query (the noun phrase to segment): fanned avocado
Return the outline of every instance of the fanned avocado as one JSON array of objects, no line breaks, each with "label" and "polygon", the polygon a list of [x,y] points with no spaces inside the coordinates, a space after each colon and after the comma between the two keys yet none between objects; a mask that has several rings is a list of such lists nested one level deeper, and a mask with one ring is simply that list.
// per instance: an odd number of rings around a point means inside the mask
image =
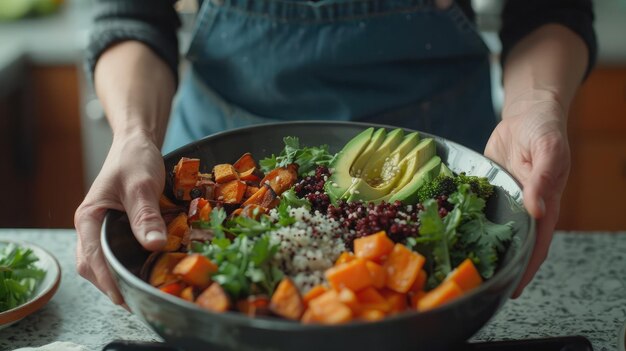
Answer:
[{"label": "fanned avocado", "polygon": [[374,128],[368,128],[350,140],[338,154],[330,166],[331,171],[331,175],[325,185],[325,191],[328,195],[331,201],[334,203],[348,190],[352,183],[352,178],[350,174],[350,170],[351,166],[358,157],[367,146],[371,139],[374,132]]},{"label": "fanned avocado", "polygon": [[[398,182],[403,176],[402,170],[400,166],[400,161],[418,144],[419,138],[418,133],[411,133],[404,137],[401,143],[387,155],[382,154],[390,149],[380,147],[375,156],[377,160],[383,160],[382,165],[375,161],[367,163],[366,167],[361,170],[359,178],[352,185],[344,196],[349,201],[358,201],[356,200],[371,201],[383,197],[395,189]],[[353,171],[358,170],[353,167]],[[388,144],[391,145],[396,142]],[[392,137],[397,138],[397,136]]]},{"label": "fanned avocado", "polygon": [[423,140],[404,157],[400,163],[400,171],[402,175],[400,179],[395,185],[393,190],[384,197],[374,200],[375,202],[386,201],[408,184],[421,167],[429,161],[433,157],[436,155],[436,144],[432,138],[423,139]]},{"label": "fanned avocado", "polygon": [[353,175],[356,170],[362,170],[369,161],[372,156],[378,149],[382,145],[386,138],[386,131],[383,127],[374,132],[372,136],[370,141],[367,146],[351,166],[350,170],[350,174]]},{"label": "fanned avocado", "polygon": [[419,202],[417,194],[419,188],[436,177],[439,174],[441,166],[441,159],[437,156],[432,156],[430,160],[423,165],[413,177],[410,182],[392,196],[390,197],[389,202],[394,202],[398,200],[405,204],[414,204]]}]

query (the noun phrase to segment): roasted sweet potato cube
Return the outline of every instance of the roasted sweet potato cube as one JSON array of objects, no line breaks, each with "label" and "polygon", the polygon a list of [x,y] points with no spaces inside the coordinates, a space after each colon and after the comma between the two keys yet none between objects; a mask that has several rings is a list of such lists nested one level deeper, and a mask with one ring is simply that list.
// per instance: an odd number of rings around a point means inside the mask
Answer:
[{"label": "roasted sweet potato cube", "polygon": [[219,164],[213,167],[213,172],[216,183],[221,184],[229,182],[233,180],[238,180],[238,173],[232,165],[228,164]]},{"label": "roasted sweet potato cube", "polygon": [[188,286],[181,291],[180,296],[183,299],[190,302],[194,302],[195,298],[194,289],[192,286]]},{"label": "roasted sweet potato cube", "polygon": [[180,200],[191,200],[190,192],[192,188],[194,188],[197,181],[200,164],[200,160],[198,159],[185,158],[183,157],[175,167],[174,170],[174,178],[173,191],[176,198]]},{"label": "roasted sweet potato cube", "polygon": [[188,218],[185,213],[181,213],[171,221],[167,226],[167,235],[170,236],[170,235],[177,236],[183,238],[186,233],[189,229],[188,222]]},{"label": "roasted sweet potato cube", "polygon": [[298,321],[304,312],[305,307],[301,296],[295,284],[288,278],[283,278],[277,287],[270,301],[270,310],[274,313],[284,318]]},{"label": "roasted sweet potato cube", "polygon": [[168,283],[158,288],[162,291],[162,292],[179,297],[184,289],[186,288],[186,284],[182,282],[175,281],[175,282]]},{"label": "roasted sweet potato cube", "polygon": [[214,312],[224,312],[230,309],[231,305],[230,300],[228,296],[223,289],[218,283],[212,283],[209,287],[204,290],[196,299],[196,303],[201,307]]},{"label": "roasted sweet potato cube", "polygon": [[216,199],[226,204],[238,204],[242,202],[247,186],[245,183],[238,180],[233,180],[226,183],[218,184],[216,188]]},{"label": "roasted sweet potato cube", "polygon": [[182,241],[183,238],[178,236],[172,235],[167,235],[167,239],[166,244],[162,249],[161,247],[161,251],[170,252],[176,251],[180,248]]},{"label": "roasted sweet potato cube", "polygon": [[244,199],[248,199],[249,198],[257,192],[257,191],[261,188],[249,185],[248,185],[246,189],[246,191],[244,195]]},{"label": "roasted sweet potato cube", "polygon": [[298,175],[297,172],[298,166],[295,164],[291,164],[285,167],[280,167],[275,169],[271,171],[261,180],[261,184],[268,184],[273,189],[275,193],[279,196],[285,191],[292,187],[297,180]]},{"label": "roasted sweet potato cube", "polygon": [[217,271],[218,267],[208,258],[200,254],[192,254],[181,260],[174,268],[172,272],[178,276],[183,281],[191,285],[203,288],[207,287],[211,282],[211,274]]},{"label": "roasted sweet potato cube", "polygon": [[254,174],[256,170],[256,168],[252,168],[244,172],[239,173],[239,179],[243,181],[257,181],[261,180]]},{"label": "roasted sweet potato cube", "polygon": [[255,160],[254,159],[250,153],[244,153],[233,165],[233,166],[237,172],[242,173],[247,171],[251,169],[257,169],[258,167]]},{"label": "roasted sweet potato cube", "polygon": [[249,296],[248,298],[242,299],[237,302],[237,309],[241,312],[251,317],[254,317],[260,315],[265,315],[269,314],[269,308],[270,300],[265,296]]},{"label": "roasted sweet potato cube", "polygon": [[256,205],[260,206],[264,208],[270,209],[276,206],[277,195],[274,191],[269,185],[265,184],[254,194],[243,203],[244,206],[251,205]]},{"label": "roasted sweet potato cube", "polygon": [[185,253],[162,253],[159,257],[154,264],[150,272],[149,283],[153,286],[158,286],[177,280],[176,276],[172,272],[173,268],[184,258],[188,255]]}]

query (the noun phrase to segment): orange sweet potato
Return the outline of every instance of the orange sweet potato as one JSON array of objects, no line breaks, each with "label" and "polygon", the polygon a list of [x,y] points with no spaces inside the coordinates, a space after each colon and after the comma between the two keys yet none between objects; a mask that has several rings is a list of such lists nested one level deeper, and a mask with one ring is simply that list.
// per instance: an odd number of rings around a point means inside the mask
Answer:
[{"label": "orange sweet potato", "polygon": [[190,191],[195,186],[198,179],[198,174],[200,166],[200,160],[198,159],[186,158],[184,156],[174,168],[174,178],[173,191],[176,198],[180,200],[191,200]]},{"label": "orange sweet potato", "polygon": [[269,307],[270,301],[266,296],[248,296],[247,298],[239,300],[237,303],[237,309],[241,312],[251,317],[262,315],[267,315],[269,311]]},{"label": "orange sweet potato", "polygon": [[199,219],[202,221],[208,221],[210,220],[210,216],[212,209],[212,208],[211,204],[207,201],[207,202],[200,210],[199,215]]},{"label": "orange sweet potato", "polygon": [[172,236],[184,237],[189,229],[188,222],[188,218],[185,213],[181,213],[171,221],[167,226],[167,236],[173,235]]},{"label": "orange sweet potato", "polygon": [[367,236],[359,238],[354,240],[354,252],[356,257],[372,260],[379,260],[391,253],[394,247],[393,241],[388,237],[384,231],[380,231],[380,232]]},{"label": "orange sweet potato", "polygon": [[330,268],[324,273],[330,285],[336,290],[340,290],[342,288],[347,288],[356,292],[365,288],[372,286],[373,282],[365,261],[361,259],[355,259],[355,260],[348,262]]},{"label": "orange sweet potato", "polygon": [[159,257],[152,268],[148,281],[153,286],[159,286],[177,280],[176,276],[172,272],[173,268],[188,254],[184,253],[162,253]]},{"label": "orange sweet potato", "polygon": [[158,288],[162,291],[162,292],[179,297],[181,296],[181,292],[186,288],[186,284],[182,282],[175,281],[164,285]]},{"label": "orange sweet potato", "polygon": [[167,239],[166,244],[162,249],[161,247],[161,251],[167,252],[171,252],[176,251],[180,248],[182,241],[183,238],[178,236],[172,235],[167,235]]},{"label": "orange sweet potato", "polygon": [[307,306],[310,301],[326,292],[328,290],[325,286],[321,285],[316,285],[307,292],[303,297],[303,303]]},{"label": "orange sweet potato", "polygon": [[245,183],[238,180],[233,180],[226,183],[221,183],[216,186],[216,191],[215,196],[218,201],[222,201],[228,204],[238,204],[242,202],[245,191],[247,187]]},{"label": "orange sweet potato", "polygon": [[180,296],[183,299],[190,302],[194,302],[195,297],[194,290],[192,286],[188,286],[181,291]]},{"label": "orange sweet potato", "polygon": [[379,310],[386,313],[390,311],[390,307],[387,301],[376,289],[372,287],[368,287],[357,293],[356,294],[358,302],[362,309],[374,309]]},{"label": "orange sweet potato", "polygon": [[201,288],[207,287],[211,282],[211,274],[217,271],[218,267],[208,258],[200,254],[192,254],[181,260],[173,269],[173,273],[180,277],[181,280],[191,285]]},{"label": "orange sweet potato", "polygon": [[465,292],[469,291],[479,286],[482,282],[482,278],[480,274],[474,265],[471,259],[467,258],[458,267],[448,274],[445,280],[451,280],[455,281],[460,288]]},{"label": "orange sweet potato", "polygon": [[257,192],[257,191],[261,188],[249,185],[248,185],[246,189],[246,191],[244,195],[244,199],[248,199],[249,198]]},{"label": "orange sweet potato", "polygon": [[401,293],[388,289],[384,289],[380,291],[380,292],[387,302],[389,306],[389,313],[392,314],[403,312],[407,309],[408,305],[407,301],[408,299],[406,294]]},{"label": "orange sweet potato", "polygon": [[251,169],[255,169],[258,168],[256,162],[250,153],[244,153],[233,165],[234,169],[238,172],[241,173],[245,172]]},{"label": "orange sweet potato", "polygon": [[257,220],[258,220],[261,215],[267,212],[267,209],[255,204],[249,204],[242,208],[240,215]]},{"label": "orange sweet potato", "polygon": [[350,308],[353,312],[354,313],[358,312],[360,309],[360,305],[356,295],[353,291],[349,289],[343,288],[338,293],[338,298],[340,302],[341,302]]},{"label": "orange sweet potato", "polygon": [[411,307],[414,309],[418,309],[418,305],[420,300],[426,295],[426,292],[424,291],[419,291],[415,293],[413,293],[411,294],[410,299]]},{"label": "orange sweet potato", "polygon": [[386,285],[388,288],[401,293],[407,293],[415,281],[425,262],[425,258],[421,255],[410,250],[401,244],[396,244],[384,264],[385,271],[387,272],[387,276]]},{"label": "orange sweet potato", "polygon": [[337,266],[347,262],[349,262],[355,259],[356,258],[353,253],[346,251],[344,252],[342,252],[340,256],[336,260],[334,265]]},{"label": "orange sweet potato", "polygon": [[438,307],[455,299],[461,296],[463,292],[456,282],[452,280],[446,280],[434,289],[425,294],[417,303],[417,309],[420,311],[424,311],[432,309]]},{"label": "orange sweet potato", "polygon": [[272,296],[269,307],[272,312],[284,318],[294,320],[299,320],[304,312],[305,307],[297,287],[295,285],[289,278],[283,278],[277,287]]},{"label": "orange sweet potato", "polygon": [[240,173],[239,174],[239,179],[243,181],[258,181],[261,179],[255,175],[256,168],[252,168]]},{"label": "orange sweet potato", "polygon": [[315,319],[312,309],[308,308],[307,308],[303,314],[301,321],[304,324],[310,324],[317,323],[317,321]]},{"label": "orange sweet potato", "polygon": [[351,321],[353,317],[353,314],[351,309],[340,301],[337,292],[333,290],[328,290],[327,292],[310,301],[309,308],[312,313],[312,320],[322,324],[329,324],[331,325],[345,323]]},{"label": "orange sweet potato", "polygon": [[216,183],[220,184],[229,182],[235,180],[239,180],[238,174],[233,165],[229,164],[219,164],[214,166],[213,171],[214,178]]},{"label": "orange sweet potato", "polygon": [[195,303],[201,307],[214,312],[224,312],[230,309],[231,305],[230,299],[221,286],[217,283],[212,283],[209,287],[204,290],[197,298]]},{"label": "orange sweet potato", "polygon": [[275,193],[279,196],[285,191],[292,187],[297,180],[298,175],[297,172],[298,166],[295,164],[291,164],[285,167],[280,167],[275,169],[271,171],[261,180],[261,184],[268,184],[273,189]]},{"label": "orange sweet potato", "polygon": [[373,309],[365,309],[358,312],[357,318],[361,320],[373,322],[373,321],[377,321],[381,320],[385,317],[385,313],[379,310]]},{"label": "orange sweet potato", "polygon": [[192,200],[191,201],[189,205],[188,216],[188,221],[190,222],[194,221],[199,220],[200,216],[200,210],[207,204],[209,204],[208,200],[207,200],[203,198],[196,198]]},{"label": "orange sweet potato", "polygon": [[373,285],[375,288],[380,289],[384,288],[386,284],[386,273],[384,268],[380,265],[372,261],[366,261],[366,265],[372,279]]},{"label": "orange sweet potato", "polygon": [[242,206],[252,205],[256,205],[260,206],[264,208],[270,209],[276,206],[276,203],[278,199],[276,194],[270,186],[266,184],[266,185],[261,186],[259,190],[245,201]]},{"label": "orange sweet potato", "polygon": [[425,270],[421,269],[418,274],[418,275],[410,289],[410,292],[415,293],[422,291],[424,291],[425,286],[427,279],[427,274]]}]

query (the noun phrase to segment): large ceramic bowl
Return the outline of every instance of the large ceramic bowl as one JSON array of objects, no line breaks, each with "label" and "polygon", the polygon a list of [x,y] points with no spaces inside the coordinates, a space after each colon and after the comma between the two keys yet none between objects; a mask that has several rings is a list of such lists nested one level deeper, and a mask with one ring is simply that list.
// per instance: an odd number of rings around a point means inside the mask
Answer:
[{"label": "large ceramic bowl", "polygon": [[[434,350],[454,349],[470,337],[486,323],[509,297],[520,279],[529,259],[535,239],[534,222],[521,205],[522,197],[519,184],[498,165],[481,155],[455,143],[436,137],[438,153],[453,171],[488,177],[497,187],[496,195],[488,202],[487,214],[490,219],[500,223],[512,220],[516,223],[514,239],[493,278],[466,295],[442,307],[424,313],[406,312],[375,323],[356,322],[339,326],[304,325],[284,320],[265,318],[251,318],[235,312],[218,314],[202,310],[193,304],[161,292],[139,278],[139,272],[149,253],[140,246],[132,234],[127,218],[123,213],[111,211],[106,216],[102,233],[102,245],[106,259],[128,306],[167,342],[187,350],[295,350],[299,351],[346,350]],[[334,153],[354,136],[371,125],[339,122],[300,122],[249,127],[213,135],[178,149],[164,157],[166,169],[170,171],[182,156],[199,158],[206,172],[215,164],[232,162],[245,152],[252,152],[257,159],[282,151],[284,136],[298,136],[304,145],[327,144]]]}]

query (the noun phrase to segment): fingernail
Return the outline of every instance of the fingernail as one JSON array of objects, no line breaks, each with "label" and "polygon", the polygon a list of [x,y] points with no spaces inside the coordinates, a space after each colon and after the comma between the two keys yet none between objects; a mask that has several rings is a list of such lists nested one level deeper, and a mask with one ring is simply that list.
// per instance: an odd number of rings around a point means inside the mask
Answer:
[{"label": "fingernail", "polygon": [[149,242],[161,241],[165,239],[163,234],[161,232],[157,231],[151,231],[146,234],[146,240]]}]

